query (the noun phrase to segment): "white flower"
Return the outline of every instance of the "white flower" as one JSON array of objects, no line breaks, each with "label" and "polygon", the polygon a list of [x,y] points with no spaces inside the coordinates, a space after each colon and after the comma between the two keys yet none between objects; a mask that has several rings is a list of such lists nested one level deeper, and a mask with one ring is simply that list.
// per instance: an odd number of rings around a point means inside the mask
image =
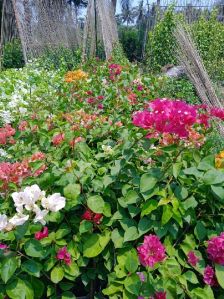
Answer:
[{"label": "white flower", "polygon": [[23,192],[23,202],[25,206],[25,208],[29,211],[34,209],[34,206],[37,201],[43,199],[41,198],[45,197],[45,192],[40,189],[38,185],[34,184],[36,185],[29,186],[31,187],[26,187]]},{"label": "white flower", "polygon": [[7,155],[8,155],[6,151],[2,149],[0,149],[0,156],[3,157],[7,157]]},{"label": "white flower", "polygon": [[29,215],[26,215],[18,213],[9,220],[9,223],[13,225],[14,227],[22,225],[29,219]]},{"label": "white flower", "polygon": [[27,110],[27,109],[23,107],[19,107],[19,112],[22,114],[26,114]]},{"label": "white flower", "polygon": [[29,187],[26,187],[23,192],[14,192],[12,195],[12,196],[17,212],[22,212],[23,206],[25,206],[26,210],[31,211],[34,209],[34,206],[37,201],[42,199],[45,195],[45,192],[40,189],[38,185],[37,186],[36,184]]},{"label": "white flower", "polygon": [[48,210],[42,210],[38,207],[36,206],[34,210],[34,211],[36,214],[36,215],[33,221],[34,221],[34,223],[40,222],[43,226],[44,225],[46,224],[45,217],[47,216],[48,212]]},{"label": "white flower", "polygon": [[42,198],[42,199],[41,203],[44,208],[53,212],[56,212],[60,210],[65,207],[65,198],[60,195],[60,193],[56,193],[52,195],[47,197],[48,198]]},{"label": "white flower", "polygon": [[102,146],[103,151],[107,154],[112,154],[114,151],[111,146],[103,145]]},{"label": "white flower", "polygon": [[0,231],[4,230],[6,228],[8,224],[8,219],[6,215],[4,214],[0,214]]},{"label": "white flower", "polygon": [[23,192],[13,192],[15,193],[11,193],[13,194],[11,195],[13,199],[15,207],[16,207],[17,212],[21,211],[23,209],[24,201],[24,196]]}]

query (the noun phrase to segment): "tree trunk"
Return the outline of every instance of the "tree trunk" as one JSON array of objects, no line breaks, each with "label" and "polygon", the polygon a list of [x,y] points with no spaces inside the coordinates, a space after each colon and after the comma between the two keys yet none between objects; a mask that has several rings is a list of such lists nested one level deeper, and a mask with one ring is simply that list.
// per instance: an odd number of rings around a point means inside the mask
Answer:
[{"label": "tree trunk", "polygon": [[116,13],[117,0],[111,0],[114,10],[114,13]]}]

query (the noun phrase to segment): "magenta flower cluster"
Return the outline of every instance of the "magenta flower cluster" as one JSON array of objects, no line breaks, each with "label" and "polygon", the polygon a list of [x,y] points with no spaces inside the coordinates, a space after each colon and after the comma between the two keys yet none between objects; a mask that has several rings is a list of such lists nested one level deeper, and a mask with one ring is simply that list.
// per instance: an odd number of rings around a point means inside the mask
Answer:
[{"label": "magenta flower cluster", "polygon": [[222,265],[224,265],[224,232],[222,232],[221,235],[214,237],[211,238],[208,242],[207,253],[209,258],[215,263]]},{"label": "magenta flower cluster", "polygon": [[158,237],[158,236],[150,234],[150,235],[144,237],[144,241],[142,245],[137,248],[139,259],[142,265],[145,266],[154,267],[155,264],[162,261],[166,258],[165,249],[165,248]]},{"label": "magenta flower cluster", "polygon": [[216,276],[215,277],[215,272],[212,267],[208,265],[204,270],[203,280],[205,284],[212,286],[218,286],[218,282]]},{"label": "magenta flower cluster", "polygon": [[[207,127],[208,125],[208,116],[199,112],[198,107],[194,105],[187,104],[186,102],[178,100],[162,99],[156,99],[148,104],[148,110],[140,111],[136,112],[133,116],[133,124],[135,125],[149,130],[153,138],[155,133],[160,134],[165,133],[174,134],[181,138],[187,138],[189,134],[189,128],[196,124],[202,124]],[[151,137],[151,135],[148,136]]]},{"label": "magenta flower cluster", "polygon": [[188,263],[192,266],[195,267],[199,261],[200,259],[201,258],[197,257],[193,251],[190,251],[187,255],[188,259]]}]

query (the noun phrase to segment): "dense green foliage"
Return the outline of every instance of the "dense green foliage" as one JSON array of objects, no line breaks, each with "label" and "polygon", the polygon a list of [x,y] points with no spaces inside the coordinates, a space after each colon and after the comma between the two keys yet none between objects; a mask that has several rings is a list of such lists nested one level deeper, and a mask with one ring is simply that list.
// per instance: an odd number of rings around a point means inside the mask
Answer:
[{"label": "dense green foliage", "polygon": [[[224,77],[223,71],[224,49],[223,45],[224,41],[224,23],[217,21],[217,12],[213,11],[209,17],[206,15],[202,15],[200,19],[191,24],[186,25],[192,33],[197,47],[203,59],[205,66],[208,71],[210,76],[215,80],[223,81]],[[158,22],[153,31],[149,33],[149,36],[147,48],[147,62],[148,66],[152,71],[159,72],[164,65],[176,63],[175,52],[175,39],[173,35],[173,31],[176,25],[176,18],[182,17],[174,13],[171,7],[165,14],[163,18]]]},{"label": "dense green foliage", "polygon": [[52,49],[46,49],[42,56],[38,59],[39,65],[50,70],[55,70],[59,69],[61,70],[68,71],[74,69],[81,61],[81,50],[74,49],[70,49],[63,47],[58,47],[60,48]]},{"label": "dense green foliage", "polygon": [[153,30],[149,34],[148,42],[147,47],[147,63],[149,68],[154,71],[159,72],[162,66],[169,64],[175,64],[176,61],[175,56],[175,39],[173,35],[173,31],[175,27],[175,15],[171,7],[165,14],[161,21],[158,22]]},{"label": "dense green foliage", "polygon": [[139,36],[139,31],[138,29],[134,27],[120,26],[119,29],[119,38],[122,46],[127,57],[130,61],[137,61],[141,60],[142,50],[142,42],[140,34]]},{"label": "dense green foliage", "polygon": [[214,11],[210,18],[201,17],[198,22],[192,23],[192,32],[197,44],[197,46],[207,69],[212,78],[223,81],[224,77],[223,62],[224,64],[224,46],[223,48],[224,40],[224,24],[218,21],[216,11]]},{"label": "dense green foliage", "polygon": [[6,43],[3,49],[3,54],[1,64],[2,62],[2,67],[6,69],[7,68],[20,68],[24,66],[24,61],[21,44],[19,40],[16,39],[11,42],[7,43]]}]

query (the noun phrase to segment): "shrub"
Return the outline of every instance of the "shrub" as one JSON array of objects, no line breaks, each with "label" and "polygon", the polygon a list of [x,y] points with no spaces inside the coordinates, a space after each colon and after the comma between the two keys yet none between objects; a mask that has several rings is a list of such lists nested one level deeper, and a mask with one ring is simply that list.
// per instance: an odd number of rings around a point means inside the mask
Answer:
[{"label": "shrub", "polygon": [[210,18],[208,19],[202,16],[198,22],[193,23],[191,27],[192,31],[194,37],[199,51],[202,57],[206,67],[209,73],[213,79],[221,81],[224,79],[223,63],[224,61],[224,51],[223,47],[224,39],[224,23],[217,21],[217,12],[213,11]]},{"label": "shrub", "polygon": [[11,68],[20,68],[24,66],[24,60],[23,56],[22,47],[20,41],[16,39],[15,38],[12,42],[6,43],[3,49],[2,65],[4,69]]},{"label": "shrub", "polygon": [[133,27],[120,26],[119,29],[119,36],[120,42],[129,61],[137,61],[141,59],[141,55],[142,45],[141,41],[139,39],[139,32],[137,28]]},{"label": "shrub", "polygon": [[61,69],[59,70],[67,71],[71,70],[77,67],[77,66],[81,61],[81,51],[76,49],[71,49],[63,47],[59,47],[55,49],[50,48],[45,50],[45,51],[37,61],[38,61],[39,65],[47,69],[54,70]]},{"label": "shrub", "polygon": [[166,12],[163,18],[156,25],[151,33],[150,31],[147,46],[147,58],[146,56],[148,67],[152,70],[158,72],[161,70],[161,67],[167,64],[176,64],[175,53],[175,39],[173,35],[173,31],[175,27],[175,16],[172,6]]}]

